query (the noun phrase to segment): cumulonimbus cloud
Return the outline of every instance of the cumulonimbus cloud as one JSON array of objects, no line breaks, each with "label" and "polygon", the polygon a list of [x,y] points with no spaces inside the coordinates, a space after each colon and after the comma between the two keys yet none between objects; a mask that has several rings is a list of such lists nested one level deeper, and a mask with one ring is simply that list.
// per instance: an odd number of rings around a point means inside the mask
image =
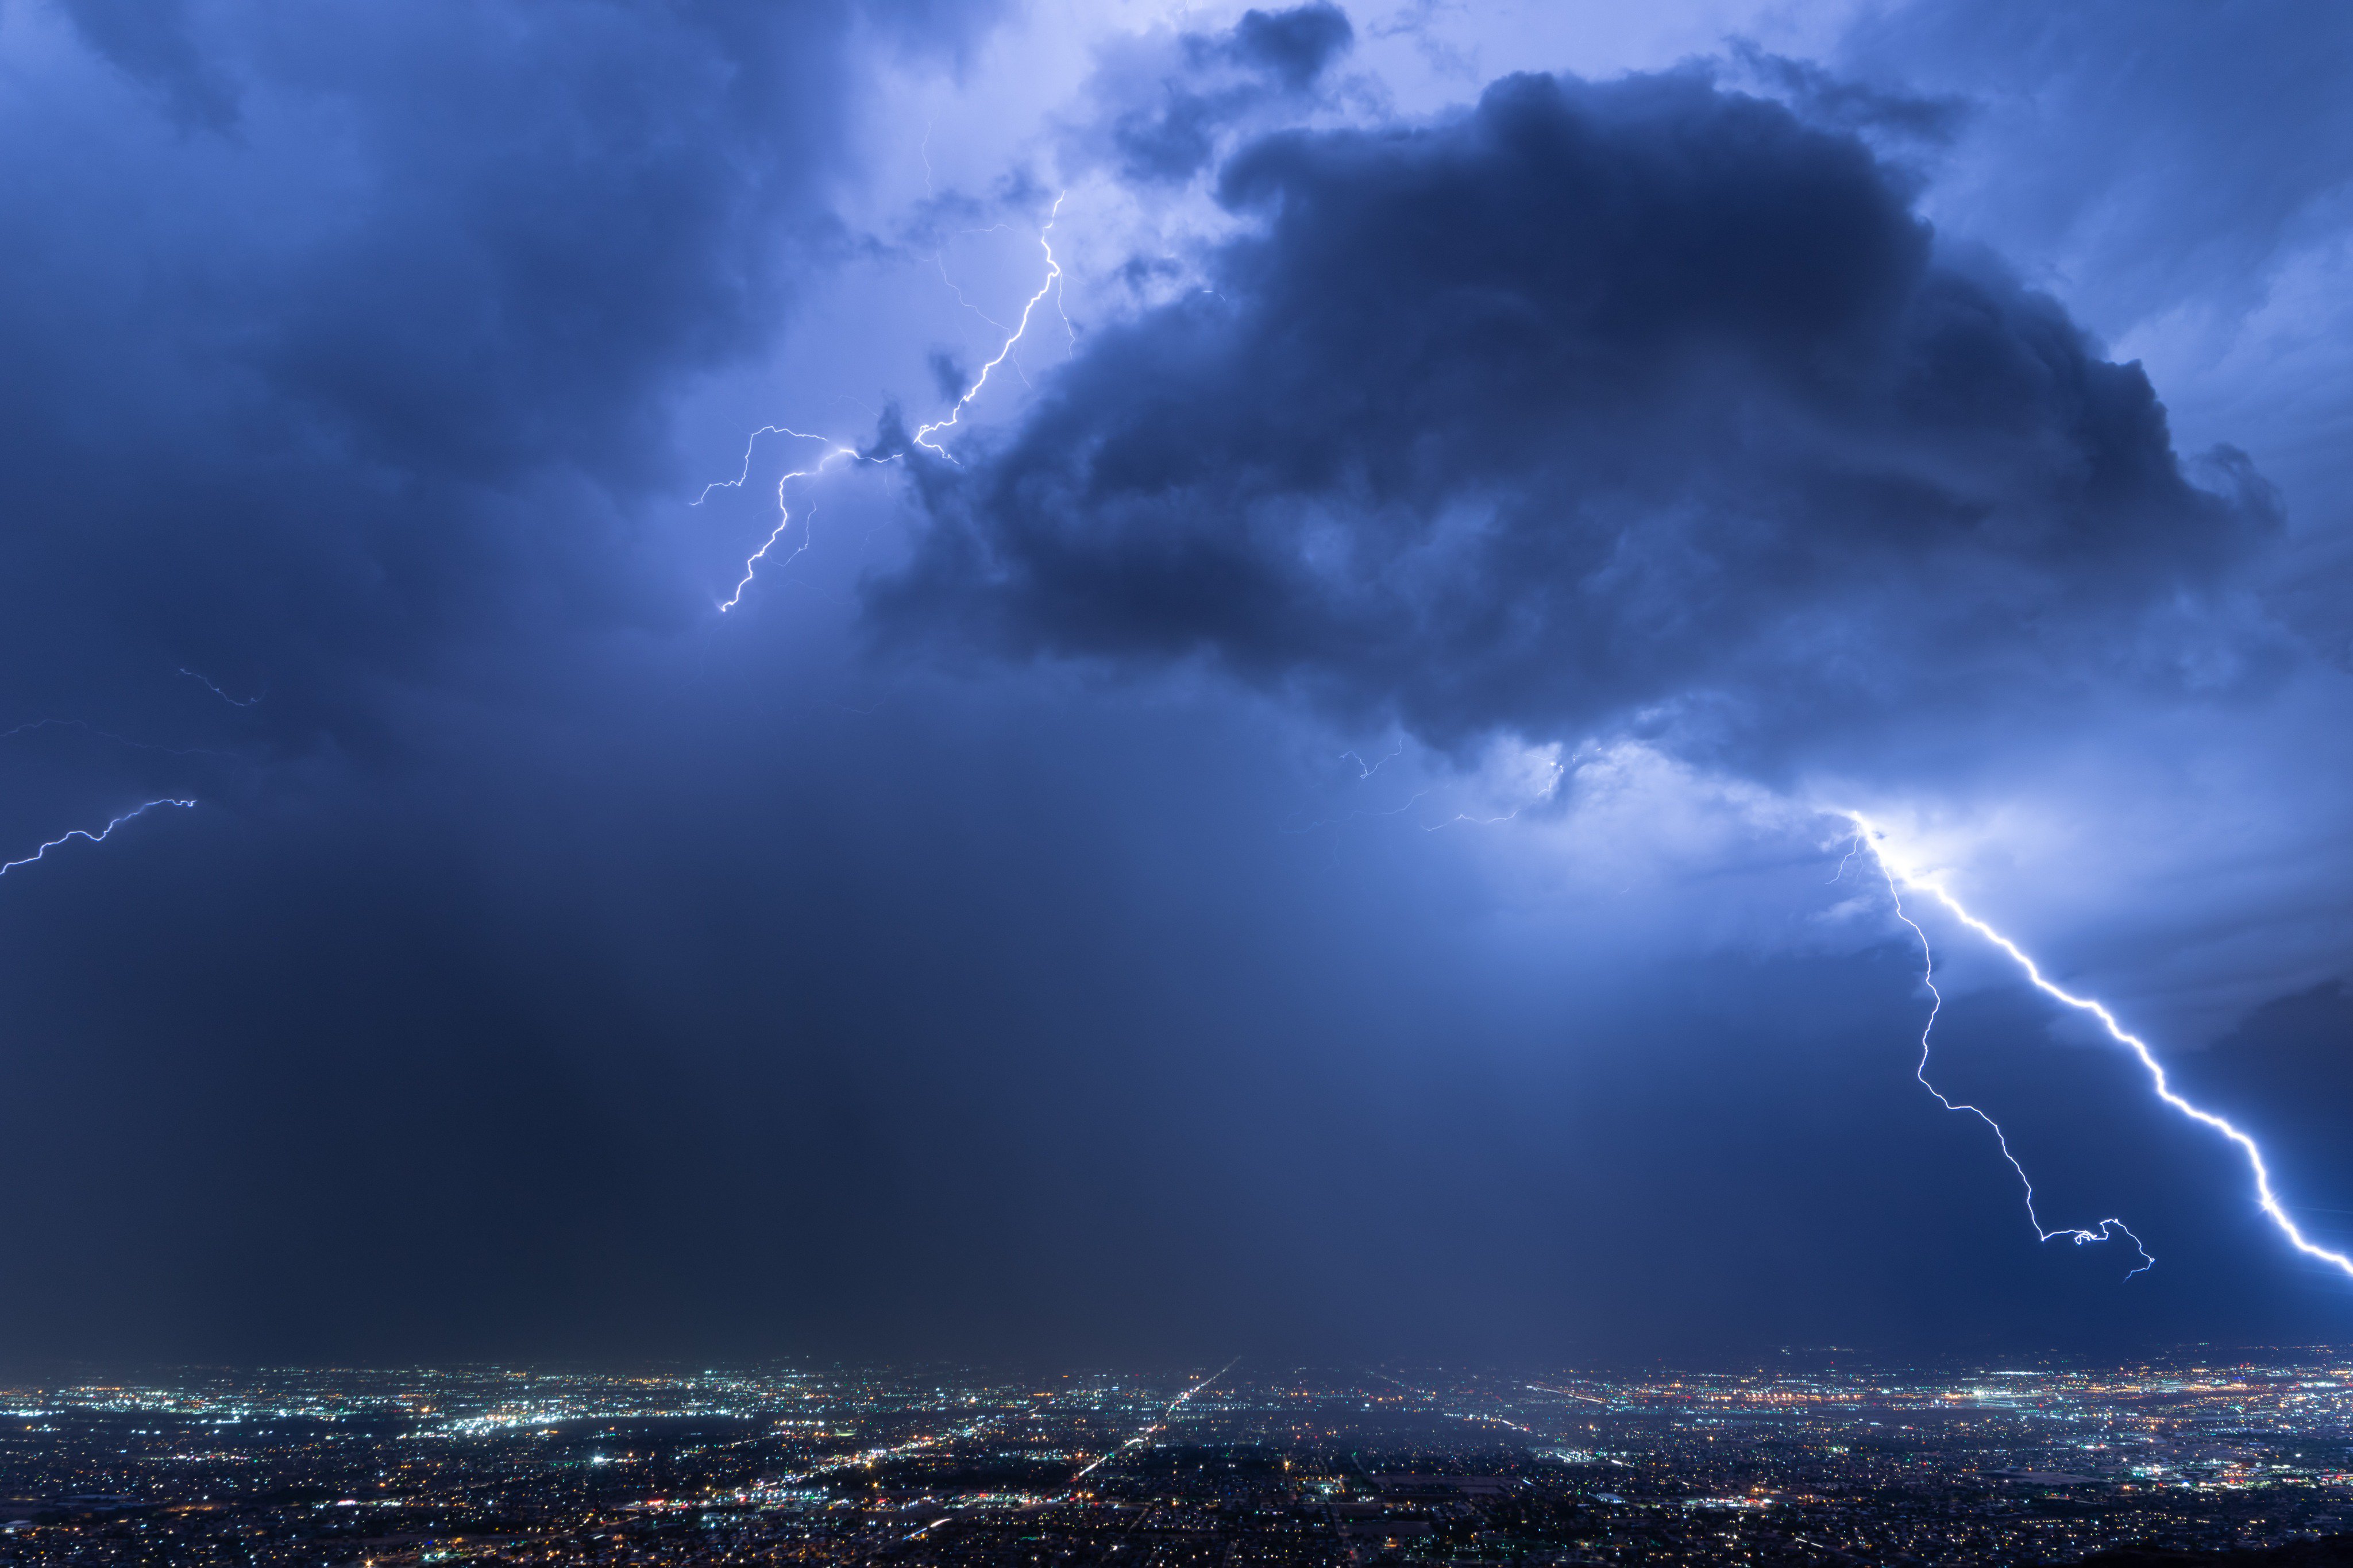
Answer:
[{"label": "cumulonimbus cloud", "polygon": [[2274,644],[2228,602],[2231,570],[2277,531],[2277,505],[2242,457],[2218,451],[2197,484],[2175,454],[2159,399],[2137,364],[2111,363],[2055,300],[2021,286],[1993,259],[1944,245],[1914,210],[1915,182],[1857,137],[1690,70],[1598,83],[1529,74],[1495,82],[1470,110],[1421,126],[1280,132],[1243,146],[1220,170],[1217,198],[1249,225],[1208,254],[1205,289],[1093,334],[1008,432],[924,473],[925,527],[912,562],[869,589],[879,625],[898,635],[1131,666],[1198,658],[1352,714],[1386,713],[1442,744],[1493,731],[1677,721],[1726,747],[1767,748],[1974,701],[2118,680],[2175,692],[2234,689],[2257,678]]}]

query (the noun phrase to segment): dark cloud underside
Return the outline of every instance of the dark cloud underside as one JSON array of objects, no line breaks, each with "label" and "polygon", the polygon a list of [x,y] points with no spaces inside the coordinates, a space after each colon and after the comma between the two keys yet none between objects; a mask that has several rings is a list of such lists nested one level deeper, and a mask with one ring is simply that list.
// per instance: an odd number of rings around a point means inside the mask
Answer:
[{"label": "dark cloud underside", "polygon": [[271,693],[239,722],[307,747],[326,726],[351,741],[374,726],[381,685],[495,668],[476,641],[566,623],[673,622],[685,608],[666,572],[634,554],[637,509],[676,489],[670,426],[677,399],[702,375],[769,346],[807,267],[834,241],[825,184],[843,161],[856,60],[914,39],[965,37],[987,8],[696,2],[671,5],[356,5],[321,14],[234,3],[144,7],[75,0],[20,22],[65,20],[49,69],[16,79],[0,108],[12,150],[0,218],[0,507],[10,519],[11,571],[0,584],[0,647],[16,716],[67,714],[161,726],[209,700],[174,672],[185,665],[240,691]]},{"label": "dark cloud underside", "polygon": [[885,624],[919,637],[945,623],[997,649],[1153,662],[1204,655],[1255,681],[1302,689],[1349,714],[1392,713],[1441,741],[1501,728],[1556,731],[1676,705],[1763,744],[1924,700],[1948,708],[1982,682],[2120,678],[2175,689],[2245,679],[2252,657],[2194,609],[2201,592],[2275,522],[2261,482],[2225,453],[2211,490],[2186,479],[2147,378],[2104,358],[2061,309],[1979,258],[1946,255],[1910,209],[1909,184],[1854,138],[1687,73],[1596,84],[1530,75],[1496,83],[1472,111],[1424,129],[1282,132],[1245,147],[1221,171],[1219,199],[1256,226],[1208,258],[1207,289],[1098,335],[970,472],[931,476],[932,530],[915,563],[874,591]]}]

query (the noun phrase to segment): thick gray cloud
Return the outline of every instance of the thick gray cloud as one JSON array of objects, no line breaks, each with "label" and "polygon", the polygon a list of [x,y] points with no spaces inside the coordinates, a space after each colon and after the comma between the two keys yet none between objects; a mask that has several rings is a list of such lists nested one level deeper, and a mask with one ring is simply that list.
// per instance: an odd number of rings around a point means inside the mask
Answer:
[{"label": "thick gray cloud", "polygon": [[1297,110],[1312,102],[1315,89],[1354,41],[1354,27],[1339,7],[1320,1],[1280,11],[1248,10],[1232,27],[1216,34],[1185,33],[1133,40],[1111,50],[1089,85],[1094,117],[1073,133],[1066,153],[1076,165],[1105,160],[1128,182],[1145,186],[1188,181],[1210,164],[1233,127],[1271,111]]},{"label": "thick gray cloud", "polygon": [[1241,149],[1221,171],[1219,200],[1252,226],[1210,256],[1202,290],[1092,336],[1005,438],[926,479],[934,526],[914,564],[874,591],[878,615],[916,636],[946,624],[998,650],[1160,662],[1204,656],[1255,682],[1303,689],[1352,717],[1390,713],[1443,742],[1501,728],[1546,732],[1681,714],[1694,734],[1766,751],[1921,706],[1951,714],[1996,691],[2014,715],[2022,687],[2123,682],[2173,692],[2227,690],[2261,677],[2266,634],[2236,627],[2211,590],[2277,526],[2266,487],[2235,453],[2219,452],[2194,484],[2171,447],[2163,407],[2138,366],[2110,363],[2054,300],[2021,287],[1987,256],[1946,251],[1913,210],[1911,183],[1856,139],[1689,72],[1598,84],[1529,75],[1497,82],[1472,110],[1427,127],[1275,133]]},{"label": "thick gray cloud", "polygon": [[477,644],[583,625],[675,623],[695,602],[636,548],[643,500],[676,490],[670,419],[696,378],[761,353],[786,315],[799,275],[838,241],[826,184],[841,165],[858,63],[965,38],[986,6],[697,4],[535,8],[426,3],[290,14],[230,0],[151,8],[76,0],[11,14],[12,73],[0,120],[12,150],[0,215],[0,505],[10,520],[11,569],[0,589],[0,657],[14,671],[7,712],[209,735],[232,718],[178,668],[269,700],[234,716],[237,736],[310,749],[328,731],[348,747],[380,726],[382,682],[435,681],[496,663]]},{"label": "thick gray cloud", "polygon": [[2353,414],[2353,331],[2348,331],[2347,224],[2353,216],[2353,104],[2343,86],[2353,67],[2353,13],[2322,3],[2221,9],[2189,4],[2052,7],[1997,2],[1980,5],[1909,5],[1872,11],[1837,49],[1836,76],[1967,99],[1965,128],[1938,159],[1931,202],[1939,220],[1998,247],[2028,274],[2063,291],[2079,317],[2147,361],[2171,394],[2183,429],[2221,434],[2245,446],[2283,493],[2293,536],[2266,584],[2274,609],[2341,666],[2353,662],[2353,510],[2342,475],[2343,433]]}]

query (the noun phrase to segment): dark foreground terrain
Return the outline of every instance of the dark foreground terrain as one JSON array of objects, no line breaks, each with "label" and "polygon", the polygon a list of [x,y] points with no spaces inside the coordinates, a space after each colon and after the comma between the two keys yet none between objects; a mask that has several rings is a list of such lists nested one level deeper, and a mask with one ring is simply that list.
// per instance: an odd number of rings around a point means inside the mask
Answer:
[{"label": "dark foreground terrain", "polygon": [[2110,1369],[2038,1364],[1970,1371],[1852,1367],[1831,1356],[1715,1374],[1206,1366],[1177,1373],[1008,1373],[948,1366],[608,1375],[501,1370],[184,1372],[118,1381],[20,1379],[0,1399],[0,1565],[601,1565],[725,1568],[770,1563],[1052,1565],[1457,1563],[2094,1563],[2117,1568],[2226,1561],[2263,1568],[2353,1563],[2353,1364],[2309,1349]]}]

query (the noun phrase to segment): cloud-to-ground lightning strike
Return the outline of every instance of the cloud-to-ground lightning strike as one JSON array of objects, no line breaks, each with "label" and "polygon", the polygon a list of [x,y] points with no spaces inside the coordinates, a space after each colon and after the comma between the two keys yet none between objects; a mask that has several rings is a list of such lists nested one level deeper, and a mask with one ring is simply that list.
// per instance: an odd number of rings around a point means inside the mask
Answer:
[{"label": "cloud-to-ground lightning strike", "polygon": [[[871,458],[829,437],[805,433],[782,426],[766,426],[754,432],[748,439],[743,465],[737,479],[710,483],[691,504],[700,506],[713,489],[724,488],[741,489],[747,480],[752,453],[760,437],[772,434],[825,442],[828,448],[811,468],[789,471],[779,478],[776,489],[778,521],[767,537],[745,561],[744,574],[730,596],[717,606],[723,615],[735,608],[756,574],[756,567],[783,535],[792,521],[786,497],[786,487],[792,479],[814,478],[839,458],[847,458],[856,461],[886,462],[894,458]],[[801,548],[807,548],[806,534]]]},{"label": "cloud-to-ground lightning strike", "polygon": [[1974,1103],[1952,1101],[1926,1076],[1934,1026],[1942,1009],[1942,994],[1935,983],[1933,951],[1925,931],[1904,909],[1896,873],[1859,816],[1859,838],[1871,847],[1886,879],[1897,919],[1913,931],[1924,951],[1924,982],[1933,1001],[1920,1037],[1921,1052],[1915,1069],[1915,1079],[1946,1110],[1974,1114],[1994,1132],[2000,1151],[2021,1182],[2031,1223],[2042,1242],[2066,1236],[2077,1245],[2111,1240],[2117,1232],[2131,1239],[2143,1262],[2126,1275],[2126,1280],[2154,1266],[2155,1259],[2137,1237],[2117,1217],[2100,1220],[2095,1228],[2067,1226],[2046,1228],[2039,1217],[2032,1181],[2007,1142],[2006,1131],[1991,1115]]},{"label": "cloud-to-ground lightning strike", "polygon": [[2050,981],[2033,960],[2011,940],[1969,911],[1941,881],[1900,866],[1890,858],[1884,834],[1861,814],[1847,812],[1861,843],[1870,849],[1887,883],[1898,918],[1919,938],[1929,969],[1927,983],[1934,1003],[1922,1038],[1919,1080],[1948,1109],[1972,1111],[1992,1128],[2009,1162],[2025,1185],[2030,1216],[2043,1241],[2065,1235],[2079,1243],[2106,1239],[2109,1226],[2131,1238],[2146,1261],[2126,1277],[2141,1272],[2155,1262],[2137,1237],[2116,1219],[2102,1220],[2099,1231],[2066,1228],[2045,1231],[2034,1213],[2032,1186],[1993,1119],[1978,1108],[1948,1101],[1926,1078],[1929,1035],[1942,1000],[1933,983],[1933,957],[1925,931],[1903,910],[1900,888],[1914,887],[1935,898],[1957,920],[2010,957],[2037,989],[2065,1005],[2095,1017],[2112,1038],[2127,1048],[2146,1070],[2158,1098],[2179,1112],[2222,1135],[2242,1151],[2253,1176],[2259,1206],[2298,1251],[2353,1277],[2353,1257],[2320,1246],[2308,1238],[2286,1213],[2273,1186],[2267,1164],[2255,1140],[2224,1118],[2190,1102],[2171,1088],[2167,1073],[2146,1041],[2124,1028],[2110,1010],[2098,1001],[2073,994]]},{"label": "cloud-to-ground lightning strike", "polygon": [[40,860],[50,851],[78,837],[94,844],[104,841],[116,827],[158,806],[167,805],[192,809],[197,803],[194,799],[167,797],[149,801],[116,816],[99,830],[74,829],[41,845],[27,856],[0,864],[0,875]]},{"label": "cloud-to-ground lightning strike", "polygon": [[944,447],[929,439],[934,433],[953,427],[959,422],[962,410],[982,392],[991,373],[1009,357],[1026,331],[1037,306],[1051,293],[1063,274],[1051,248],[1050,235],[1065,195],[1058,195],[1039,235],[1039,243],[1047,262],[1047,274],[1039,289],[1027,300],[1018,322],[995,357],[984,365],[971,386],[959,397],[946,418],[923,426],[913,434],[913,442],[952,462],[955,461]]}]

